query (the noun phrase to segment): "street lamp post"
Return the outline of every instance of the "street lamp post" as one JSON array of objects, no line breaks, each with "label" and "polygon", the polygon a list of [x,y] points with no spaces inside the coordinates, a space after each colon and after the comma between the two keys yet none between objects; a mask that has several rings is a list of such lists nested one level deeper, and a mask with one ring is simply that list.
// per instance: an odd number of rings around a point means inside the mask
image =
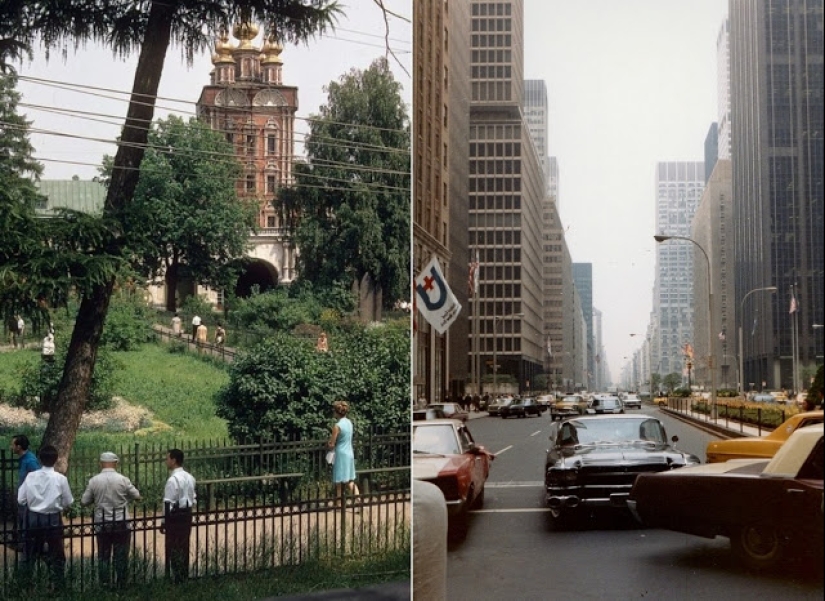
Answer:
[{"label": "street lamp post", "polygon": [[772,286],[768,287],[757,288],[750,291],[745,295],[740,303],[738,334],[739,371],[739,393],[742,394],[744,387],[744,376],[743,365],[744,361],[743,336],[743,325],[744,317],[743,312],[744,302],[751,294],[762,291],[776,292],[778,287]]},{"label": "street lamp post", "polygon": [[716,421],[717,415],[716,364],[714,355],[713,300],[713,295],[711,271],[711,266],[709,258],[703,247],[697,242],[691,238],[683,236],[671,235],[654,235],[654,239],[658,243],[673,239],[688,241],[695,245],[701,251],[705,258],[707,265],[708,307],[708,342],[709,346],[708,365],[710,370],[711,380],[711,408],[712,418]]},{"label": "street lamp post", "polygon": [[500,316],[494,316],[493,339],[493,363],[492,367],[493,371],[493,394],[497,396],[497,371],[498,367],[497,362],[497,328],[501,320],[508,317],[515,318],[520,318],[524,316],[521,312],[517,314],[511,314]]}]

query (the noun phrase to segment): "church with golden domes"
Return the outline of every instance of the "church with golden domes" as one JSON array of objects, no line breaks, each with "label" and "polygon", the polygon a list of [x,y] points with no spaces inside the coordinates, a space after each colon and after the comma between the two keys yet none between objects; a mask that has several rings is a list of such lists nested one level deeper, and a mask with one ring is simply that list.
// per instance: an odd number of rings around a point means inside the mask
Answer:
[{"label": "church with golden domes", "polygon": [[253,247],[249,255],[252,260],[237,284],[236,294],[246,296],[254,284],[264,290],[280,283],[290,283],[295,277],[296,250],[290,241],[273,205],[280,188],[292,184],[292,167],[294,159],[294,125],[298,102],[298,87],[284,85],[282,79],[283,62],[281,56],[283,48],[271,34],[265,37],[260,48],[253,42],[259,33],[259,27],[251,23],[239,23],[232,28],[232,35],[238,42],[233,44],[228,32],[224,32],[216,43],[212,61],[214,68],[210,74],[210,83],[203,88],[197,104],[197,116],[217,131],[222,132],[233,146],[245,172],[236,184],[239,197],[257,200],[259,206],[258,219],[259,231],[252,238]]}]

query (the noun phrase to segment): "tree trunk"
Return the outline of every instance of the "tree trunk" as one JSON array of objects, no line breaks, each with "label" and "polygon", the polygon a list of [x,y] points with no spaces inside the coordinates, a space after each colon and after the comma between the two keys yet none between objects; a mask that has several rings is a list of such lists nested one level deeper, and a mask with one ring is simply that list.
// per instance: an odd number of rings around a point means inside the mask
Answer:
[{"label": "tree trunk", "polygon": [[[120,211],[131,202],[139,176],[138,169],[142,161],[149,128],[153,119],[157,92],[170,39],[172,19],[177,3],[153,2],[150,9],[146,32],[141,48],[126,120],[114,161],[111,180],[107,193],[104,209],[104,217],[117,219]],[[51,444],[57,449],[59,456],[56,470],[66,473],[69,458],[89,392],[98,349],[114,284],[114,277],[106,283],[97,286],[83,296],[71,340],[54,410],[50,415],[42,444]],[[114,231],[108,250],[113,254],[119,254],[123,241],[123,231]]]},{"label": "tree trunk", "polygon": [[166,307],[167,311],[174,313],[177,309],[178,267],[177,261],[175,259],[168,267],[165,274],[166,300]]}]

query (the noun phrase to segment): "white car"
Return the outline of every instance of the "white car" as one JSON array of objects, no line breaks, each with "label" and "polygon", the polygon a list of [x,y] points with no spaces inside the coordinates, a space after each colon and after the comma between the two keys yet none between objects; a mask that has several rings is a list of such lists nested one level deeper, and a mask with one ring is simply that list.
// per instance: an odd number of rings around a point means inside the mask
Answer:
[{"label": "white car", "polygon": [[589,413],[602,414],[617,414],[624,413],[624,408],[621,401],[617,396],[609,395],[595,395],[587,412]]},{"label": "white car", "polygon": [[632,408],[641,409],[642,402],[640,398],[637,394],[626,394],[622,402],[625,408],[629,409]]}]

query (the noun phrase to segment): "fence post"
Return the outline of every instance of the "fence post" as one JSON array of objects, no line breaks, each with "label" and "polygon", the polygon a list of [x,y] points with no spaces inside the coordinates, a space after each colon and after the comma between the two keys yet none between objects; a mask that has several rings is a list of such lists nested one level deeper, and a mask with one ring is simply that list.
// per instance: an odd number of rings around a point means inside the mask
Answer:
[{"label": "fence post", "polygon": [[757,417],[758,435],[761,436],[762,434],[762,410],[760,406],[758,409],[757,407]]},{"label": "fence post", "polygon": [[134,484],[137,488],[140,484],[139,464],[139,442],[134,442],[134,453],[133,457],[134,467]]}]

